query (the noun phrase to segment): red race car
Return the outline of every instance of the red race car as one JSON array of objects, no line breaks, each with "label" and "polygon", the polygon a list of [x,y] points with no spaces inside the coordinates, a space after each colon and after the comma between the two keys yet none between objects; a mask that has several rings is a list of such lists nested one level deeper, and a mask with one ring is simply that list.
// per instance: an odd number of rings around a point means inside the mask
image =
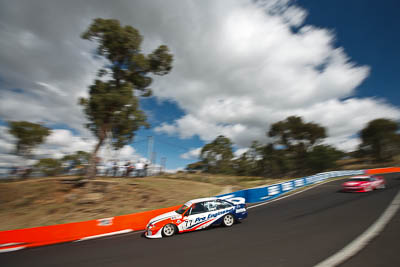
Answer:
[{"label": "red race car", "polygon": [[342,185],[342,191],[347,192],[367,192],[371,191],[375,189],[382,189],[386,187],[385,179],[381,176],[368,175],[364,175],[362,176],[355,176],[350,178],[345,182]]}]

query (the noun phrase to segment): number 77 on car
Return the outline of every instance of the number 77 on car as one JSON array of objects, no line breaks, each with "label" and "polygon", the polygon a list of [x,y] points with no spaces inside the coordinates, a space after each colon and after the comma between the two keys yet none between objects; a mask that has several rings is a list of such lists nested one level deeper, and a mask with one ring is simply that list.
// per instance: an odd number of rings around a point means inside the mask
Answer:
[{"label": "number 77 on car", "polygon": [[247,218],[248,214],[244,198],[238,197],[226,199],[215,197],[209,198],[201,198],[188,201],[177,210],[163,214],[151,219],[147,225],[145,235],[148,238],[154,238],[169,237],[177,233],[181,233],[203,229],[215,225],[222,225],[228,227],[232,226],[234,223]]}]

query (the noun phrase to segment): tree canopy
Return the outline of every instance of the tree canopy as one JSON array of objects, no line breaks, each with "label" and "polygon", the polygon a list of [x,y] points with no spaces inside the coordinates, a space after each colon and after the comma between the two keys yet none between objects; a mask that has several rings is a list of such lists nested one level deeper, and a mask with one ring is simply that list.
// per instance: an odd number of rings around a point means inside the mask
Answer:
[{"label": "tree canopy", "polygon": [[32,156],[32,152],[34,148],[43,143],[46,137],[52,133],[50,129],[39,124],[25,121],[8,121],[9,129],[9,133],[14,136],[17,140],[16,139],[16,144],[15,153],[20,156],[27,157]]},{"label": "tree canopy", "polygon": [[201,151],[200,158],[206,168],[207,171],[211,173],[228,173],[232,172],[231,161],[233,157],[232,147],[232,143],[229,138],[219,135],[215,140],[208,144],[203,147]]},{"label": "tree canopy", "polygon": [[315,172],[319,172],[336,167],[336,161],[343,157],[345,154],[344,152],[340,151],[333,147],[328,145],[318,145],[314,147],[313,147],[312,151],[308,152],[306,160],[309,169]]},{"label": "tree canopy", "polygon": [[345,161],[339,162],[340,159],[360,157],[359,162],[363,163],[370,158],[361,158],[366,154],[372,156],[378,161],[388,162],[400,153],[400,128],[398,123],[392,120],[383,118],[370,121],[366,127],[360,131],[361,142],[359,151],[346,153],[332,146],[322,143],[327,134],[324,127],[312,122],[304,122],[301,117],[291,116],[272,124],[266,135],[272,138],[272,142],[263,144],[258,141],[253,141],[251,146],[240,157],[234,158],[232,150],[233,143],[227,138],[221,135],[212,142],[205,145],[202,149],[200,157],[201,161],[188,165],[188,169],[197,168],[212,173],[231,173],[243,176],[256,176],[273,177],[305,175],[334,169]]},{"label": "tree canopy", "polygon": [[92,154],[88,171],[88,176],[93,178],[95,170],[95,162],[96,154],[106,138],[110,138],[111,142],[115,149],[119,149],[133,140],[135,132],[142,126],[147,127],[146,116],[140,108],[138,96],[146,97],[151,95],[150,85],[152,81],[151,75],[166,75],[172,68],[173,56],[166,45],[161,45],[148,55],[142,53],[141,46],[143,38],[138,30],[128,25],[123,27],[118,20],[97,18],[80,37],[97,43],[97,54],[108,61],[98,72],[98,77],[89,88],[89,98],[80,98],[80,104],[84,107],[84,111],[89,121],[87,126],[97,138],[98,142]]},{"label": "tree canopy", "polygon": [[281,148],[292,154],[292,157],[298,170],[305,169],[305,159],[308,153],[314,145],[321,141],[326,137],[326,133],[325,128],[315,123],[309,122],[303,122],[302,118],[297,116],[290,116],[284,120],[274,123],[271,127],[267,135],[276,139],[275,144],[283,147]]},{"label": "tree canopy", "polygon": [[70,163],[70,165],[75,167],[81,165],[86,164],[88,163],[90,158],[90,154],[84,151],[78,151],[72,154],[66,155],[60,160],[65,163]]},{"label": "tree canopy", "polygon": [[297,148],[301,148],[307,150],[319,141],[326,138],[326,133],[325,128],[315,123],[310,122],[308,123],[303,122],[302,118],[297,116],[290,116],[284,120],[274,123],[271,127],[268,133],[269,137],[277,137],[277,144],[283,145],[286,148],[290,150],[294,150]]},{"label": "tree canopy", "polygon": [[257,141],[253,141],[249,149],[239,157],[233,161],[233,166],[234,170],[237,175],[261,175],[265,169],[264,162],[262,161],[263,157],[263,152],[264,146]]},{"label": "tree canopy", "polygon": [[98,76],[111,75],[112,79],[108,82],[118,87],[123,84],[127,83],[136,90],[142,91],[143,95],[147,96],[151,95],[151,89],[147,87],[151,84],[152,79],[148,74],[164,75],[169,73],[172,68],[173,55],[169,53],[169,48],[165,45],[161,45],[148,55],[143,54],[141,50],[141,46],[143,39],[138,30],[129,25],[125,26],[121,26],[119,20],[97,18],[81,36],[83,39],[98,42],[97,53],[109,61],[99,71]]},{"label": "tree canopy", "polygon": [[360,135],[361,140],[360,149],[364,151],[366,154],[370,155],[377,161],[382,161],[389,160],[399,151],[400,141],[399,135],[397,132],[399,129],[399,124],[393,120],[381,118],[380,119],[376,119],[369,122],[364,129],[361,130]]},{"label": "tree canopy", "polygon": [[43,158],[38,161],[35,166],[36,167],[38,171],[42,172],[45,176],[55,176],[59,174],[62,170],[62,166],[61,161],[56,159],[50,158]]}]

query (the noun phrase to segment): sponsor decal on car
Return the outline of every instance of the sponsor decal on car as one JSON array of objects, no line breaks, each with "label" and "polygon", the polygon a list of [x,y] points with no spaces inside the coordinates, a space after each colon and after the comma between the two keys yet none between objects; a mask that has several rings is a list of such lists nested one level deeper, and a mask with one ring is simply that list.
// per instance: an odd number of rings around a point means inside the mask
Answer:
[{"label": "sponsor decal on car", "polygon": [[208,215],[208,219],[213,218],[215,218],[219,216],[233,211],[234,210],[233,208],[231,209],[220,211],[216,213],[212,213]]},{"label": "sponsor decal on car", "polygon": [[[181,208],[176,211],[162,214],[150,220],[146,228],[145,236],[149,238],[160,238],[164,236],[170,236],[163,232],[164,227],[169,224],[175,225],[176,233],[181,233],[198,230],[214,225],[220,225],[222,222],[222,218],[227,214],[231,214],[236,221],[247,218],[247,210],[245,207],[245,199],[240,197],[233,198],[228,200],[215,198],[202,198],[187,202]],[[195,210],[196,206],[199,209]]]},{"label": "sponsor decal on car", "polygon": [[[197,217],[194,222],[195,224],[201,222],[211,219],[216,218],[221,215],[223,215],[230,212],[233,212],[234,208],[231,209],[225,210],[224,210],[214,213],[208,214],[208,216],[202,217]],[[245,209],[244,210],[245,212]]]}]

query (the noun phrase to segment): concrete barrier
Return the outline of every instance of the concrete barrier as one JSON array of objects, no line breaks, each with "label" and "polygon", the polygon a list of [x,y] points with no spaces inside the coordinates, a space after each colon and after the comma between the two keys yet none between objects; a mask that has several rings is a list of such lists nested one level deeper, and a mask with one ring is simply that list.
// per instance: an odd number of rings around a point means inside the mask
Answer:
[{"label": "concrete barrier", "polygon": [[355,170],[351,171],[338,171],[326,172],[306,177],[294,179],[292,180],[263,187],[254,188],[242,190],[235,192],[227,194],[220,195],[217,197],[243,197],[246,199],[246,203],[254,203],[266,201],[273,199],[281,195],[296,189],[306,186],[314,184],[319,183],[328,179],[338,177],[353,175],[358,175],[365,174],[365,170]]},{"label": "concrete barrier", "polygon": [[376,174],[391,173],[400,172],[400,167],[387,167],[389,168],[384,168],[370,169],[366,170],[366,174]]},{"label": "concrete barrier", "polygon": [[88,239],[95,237],[100,237],[105,235],[126,233],[132,231],[143,230],[150,219],[161,214],[178,209],[180,206],[176,206],[166,208],[138,213],[88,221],[55,225],[5,231],[0,231],[0,252],[5,252],[12,251],[28,247],[32,247],[52,244],[64,242]]}]

